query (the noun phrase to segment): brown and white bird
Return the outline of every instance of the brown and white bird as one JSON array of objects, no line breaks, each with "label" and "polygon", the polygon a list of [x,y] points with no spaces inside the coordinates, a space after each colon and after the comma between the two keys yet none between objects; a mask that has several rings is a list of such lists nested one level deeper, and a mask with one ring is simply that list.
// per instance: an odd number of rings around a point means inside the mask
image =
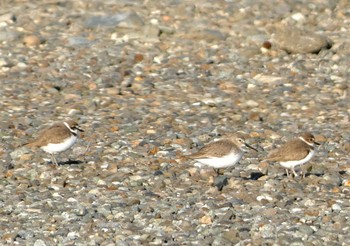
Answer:
[{"label": "brown and white bird", "polygon": [[217,141],[212,142],[206,145],[197,152],[193,154],[186,156],[195,160],[201,164],[203,164],[215,168],[218,173],[218,168],[224,168],[228,167],[233,166],[242,158],[243,154],[246,150],[245,146],[246,147],[250,148],[256,151],[256,149],[246,143],[243,134],[229,134],[229,135]]},{"label": "brown and white bird", "polygon": [[84,132],[83,131],[74,120],[68,120],[60,123],[57,123],[42,131],[38,138],[23,146],[29,147],[40,148],[51,155],[51,159],[54,164],[58,165],[57,161],[54,155],[57,153],[65,151],[70,148],[74,145],[77,139],[78,131]]},{"label": "brown and white bird", "polygon": [[293,173],[296,178],[298,176],[295,171],[295,167],[302,165],[309,161],[313,157],[315,153],[315,149],[316,145],[321,145],[315,141],[315,137],[310,133],[307,132],[300,135],[298,138],[290,140],[280,147],[276,149],[271,151],[266,160],[267,161],[271,161],[280,163],[285,169],[288,177],[290,175],[288,170],[290,169]]}]

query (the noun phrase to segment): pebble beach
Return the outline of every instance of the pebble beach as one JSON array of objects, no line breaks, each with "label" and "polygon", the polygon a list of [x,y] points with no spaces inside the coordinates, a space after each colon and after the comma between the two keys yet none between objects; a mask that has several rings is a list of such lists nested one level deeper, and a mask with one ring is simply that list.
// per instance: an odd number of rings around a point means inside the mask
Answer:
[{"label": "pebble beach", "polygon": [[[345,246],[350,244],[350,101],[349,97],[350,31],[350,2],[346,0],[291,1],[287,0],[189,1],[184,0],[146,1],[56,0],[31,1],[21,0],[2,0],[0,4],[0,172],[0,245],[98,245],[102,246],[157,245],[232,245]],[[200,168],[185,157],[228,132],[243,132],[249,144],[259,151],[248,151],[234,167],[222,169],[219,177],[211,167]],[[277,164],[263,161],[269,151],[306,131],[312,133],[320,144],[314,157],[305,165],[306,177],[287,177],[284,168]],[[53,165],[48,154],[40,150],[34,151],[23,146],[47,126],[67,119],[75,119],[84,131],[71,149],[57,155],[60,165]]]}]

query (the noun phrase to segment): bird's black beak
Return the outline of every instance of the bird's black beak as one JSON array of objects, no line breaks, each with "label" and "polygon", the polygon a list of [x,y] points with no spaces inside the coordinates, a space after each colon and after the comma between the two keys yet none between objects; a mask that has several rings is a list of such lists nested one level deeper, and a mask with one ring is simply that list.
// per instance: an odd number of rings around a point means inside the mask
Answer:
[{"label": "bird's black beak", "polygon": [[322,145],[319,143],[314,141],[314,144],[318,145]]},{"label": "bird's black beak", "polygon": [[258,152],[258,150],[251,146],[246,143],[245,142],[245,146],[246,146],[251,149],[256,150],[254,151]]},{"label": "bird's black beak", "polygon": [[84,130],[77,126],[75,128],[81,132],[84,132]]}]

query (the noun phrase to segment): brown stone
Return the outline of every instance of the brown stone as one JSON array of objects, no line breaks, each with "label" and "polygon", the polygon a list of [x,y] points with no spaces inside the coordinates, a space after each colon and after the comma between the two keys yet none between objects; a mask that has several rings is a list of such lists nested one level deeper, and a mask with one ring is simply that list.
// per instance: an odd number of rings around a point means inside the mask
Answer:
[{"label": "brown stone", "polygon": [[41,41],[39,37],[35,35],[27,35],[29,36],[25,36],[23,39],[23,43],[28,46],[36,46],[42,43],[41,42]]},{"label": "brown stone", "polygon": [[199,221],[201,222],[199,223],[206,224],[212,224],[212,221],[211,216],[207,215],[204,215],[206,216],[201,217]]}]

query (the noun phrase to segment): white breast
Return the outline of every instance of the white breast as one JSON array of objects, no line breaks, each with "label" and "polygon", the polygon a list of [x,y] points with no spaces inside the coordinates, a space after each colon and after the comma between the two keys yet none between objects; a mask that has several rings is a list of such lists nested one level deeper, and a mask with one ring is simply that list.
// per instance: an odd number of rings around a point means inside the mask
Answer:
[{"label": "white breast", "polygon": [[296,166],[301,165],[307,162],[314,156],[315,152],[314,150],[311,150],[307,156],[303,159],[294,161],[280,162],[281,165],[286,168],[292,168]]},{"label": "white breast", "polygon": [[51,144],[51,143],[46,146],[42,146],[41,149],[42,149],[46,152],[51,153],[51,154],[64,151],[68,149],[73,146],[77,139],[77,137],[72,135],[71,137],[66,139],[64,142],[57,144]]},{"label": "white breast", "polygon": [[228,155],[218,158],[219,157],[208,158],[196,159],[199,163],[204,164],[210,166],[214,168],[223,168],[235,165],[242,157],[243,155],[242,151],[241,153],[232,153]]}]

